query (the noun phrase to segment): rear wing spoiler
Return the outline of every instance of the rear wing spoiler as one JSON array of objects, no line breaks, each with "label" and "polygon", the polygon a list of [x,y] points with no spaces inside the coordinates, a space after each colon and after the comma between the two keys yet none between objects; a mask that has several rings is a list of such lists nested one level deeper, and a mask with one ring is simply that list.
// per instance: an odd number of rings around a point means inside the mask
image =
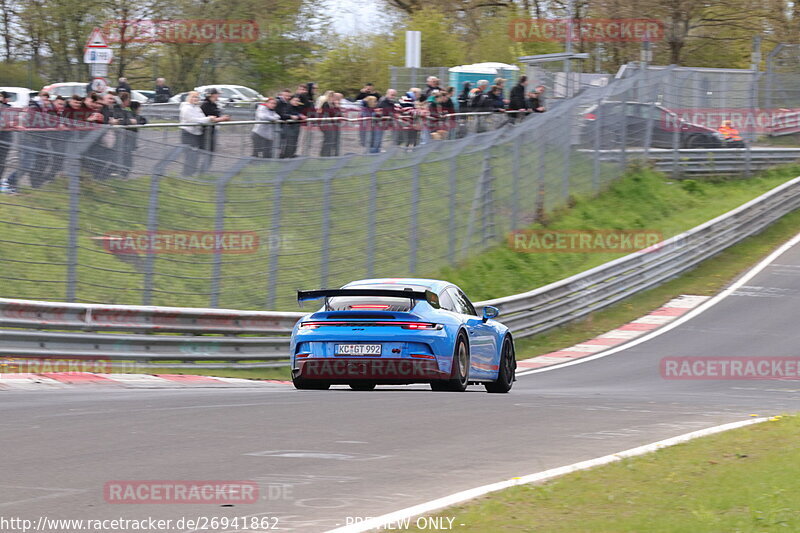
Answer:
[{"label": "rear wing spoiler", "polygon": [[386,289],[367,289],[347,288],[345,289],[324,289],[303,291],[298,289],[297,294],[297,299],[298,303],[310,300],[325,299],[325,309],[328,310],[328,299],[334,297],[382,297],[405,298],[410,299],[413,307],[415,300],[423,300],[430,304],[433,308],[440,308],[438,294],[428,290],[423,291]]}]

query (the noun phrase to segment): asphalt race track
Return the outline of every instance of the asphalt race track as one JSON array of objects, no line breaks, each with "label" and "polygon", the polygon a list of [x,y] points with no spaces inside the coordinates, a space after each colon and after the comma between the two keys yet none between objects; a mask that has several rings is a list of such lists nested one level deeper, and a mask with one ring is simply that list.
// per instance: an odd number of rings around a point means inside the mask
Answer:
[{"label": "asphalt race track", "polygon": [[[799,356],[800,347],[800,244],[786,252],[734,294],[698,316],[653,339],[610,356],[520,377],[510,395],[491,395],[475,385],[468,393],[433,393],[423,386],[384,388],[371,392],[354,392],[341,387],[326,391],[297,391],[286,385],[254,389],[115,390],[100,387],[61,391],[0,392],[0,448],[3,460],[0,481],[0,516],[30,518],[167,518],[259,515],[277,518],[282,531],[320,532],[345,524],[347,517],[375,516],[476,486],[596,457],[703,428],[747,418],[752,414],[767,415],[800,410],[800,382],[772,380],[699,381],[661,379],[659,361],[667,356]],[[114,480],[253,480],[261,485],[261,501],[228,508],[212,505],[107,504],[103,498],[104,483]]]}]

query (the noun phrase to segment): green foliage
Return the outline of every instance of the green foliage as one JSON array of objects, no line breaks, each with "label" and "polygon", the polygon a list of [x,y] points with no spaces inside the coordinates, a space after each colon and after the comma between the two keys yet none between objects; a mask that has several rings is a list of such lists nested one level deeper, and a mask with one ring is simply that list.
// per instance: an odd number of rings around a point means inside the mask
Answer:
[{"label": "green foliage", "polygon": [[33,69],[32,63],[28,62],[16,62],[12,63],[3,63],[0,69],[0,86],[26,87],[35,90],[42,87],[43,83],[42,79]]}]

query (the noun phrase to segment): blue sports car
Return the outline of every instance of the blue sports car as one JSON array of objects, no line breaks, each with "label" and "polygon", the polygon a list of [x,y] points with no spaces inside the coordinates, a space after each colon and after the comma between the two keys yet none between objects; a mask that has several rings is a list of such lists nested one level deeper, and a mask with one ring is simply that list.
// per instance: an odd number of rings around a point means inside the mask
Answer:
[{"label": "blue sports car", "polygon": [[506,393],[512,388],[516,365],[513,337],[507,327],[493,319],[499,315],[498,308],[487,306],[480,317],[471,302],[459,288],[445,281],[421,279],[371,279],[351,282],[340,289],[298,291],[298,302],[324,299],[324,306],[319,311],[305,316],[295,325],[291,339],[291,362],[293,383],[297,389],[327,389],[333,384],[346,384],[355,390],[373,390],[377,384],[429,383],[433,391],[464,391],[469,384],[483,384],[490,393]]}]

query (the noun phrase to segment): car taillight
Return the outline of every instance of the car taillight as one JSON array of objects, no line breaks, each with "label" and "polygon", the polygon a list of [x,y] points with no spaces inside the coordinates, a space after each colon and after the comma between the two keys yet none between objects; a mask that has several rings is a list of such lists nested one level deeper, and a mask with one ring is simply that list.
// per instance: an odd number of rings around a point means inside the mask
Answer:
[{"label": "car taillight", "polygon": [[584,115],[584,119],[589,120],[596,120],[597,116],[593,113],[587,113],[585,114]]},{"label": "car taillight", "polygon": [[442,329],[442,326],[440,324],[428,323],[405,323],[401,324],[402,329],[419,330],[433,330]]},{"label": "car taillight", "polygon": [[350,309],[366,309],[381,310],[385,310],[390,308],[390,306],[386,304],[357,304],[352,306],[351,304]]},{"label": "car taillight", "polygon": [[319,328],[322,324],[323,323],[315,322],[305,322],[300,324],[299,328],[302,329],[315,329]]}]

